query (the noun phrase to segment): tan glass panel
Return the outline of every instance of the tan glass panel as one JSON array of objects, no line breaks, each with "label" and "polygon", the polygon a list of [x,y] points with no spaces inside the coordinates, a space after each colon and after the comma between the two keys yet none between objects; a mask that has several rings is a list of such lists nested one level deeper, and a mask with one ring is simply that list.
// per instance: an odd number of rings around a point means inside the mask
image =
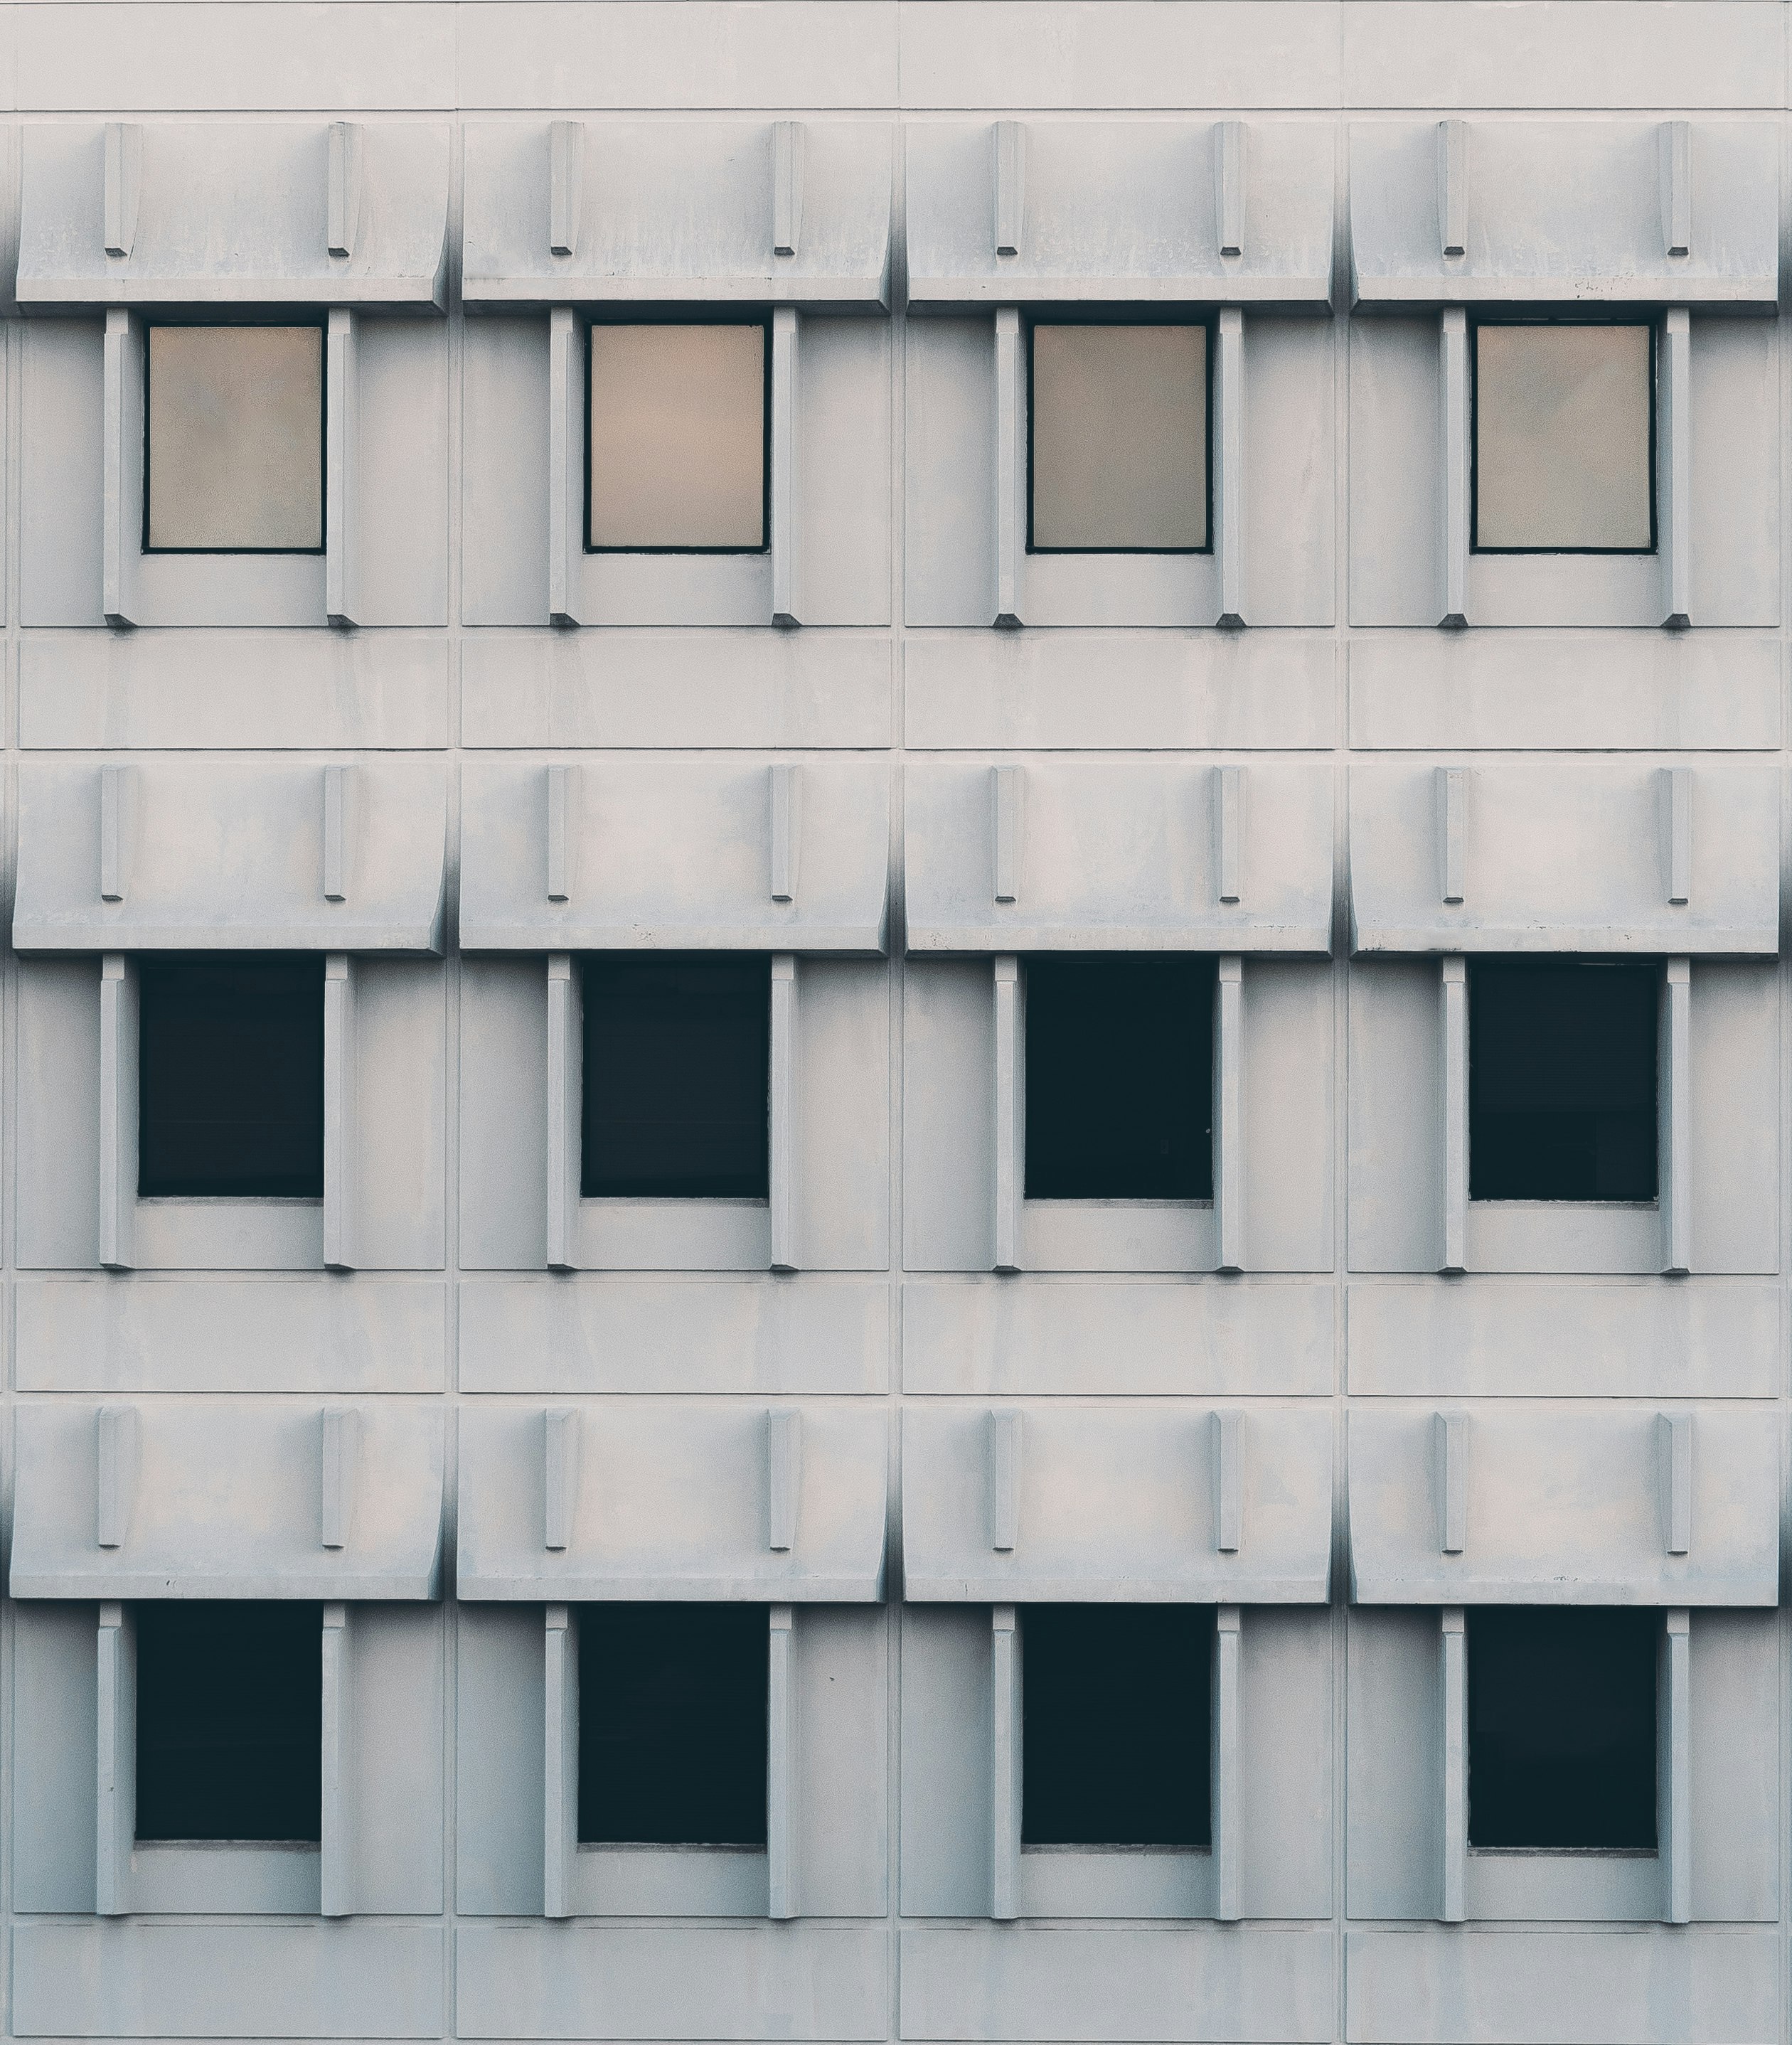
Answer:
[{"label": "tan glass panel", "polygon": [[1650,331],[1644,325],[1484,325],[1476,331],[1476,545],[1482,548],[1647,549],[1651,545],[1650,438],[1651,402]]},{"label": "tan glass panel", "polygon": [[595,325],[591,331],[591,545],[613,549],[758,549],[765,545],[765,331],[761,325]]},{"label": "tan glass panel", "polygon": [[1032,544],[1037,549],[1111,551],[1131,549],[1193,549],[1208,542],[1207,329],[1197,325],[1040,325],[1032,334],[1031,437]]},{"label": "tan glass panel", "polygon": [[299,551],[324,545],[322,463],[323,335],[318,326],[156,326],[148,334],[148,544],[152,549]]}]

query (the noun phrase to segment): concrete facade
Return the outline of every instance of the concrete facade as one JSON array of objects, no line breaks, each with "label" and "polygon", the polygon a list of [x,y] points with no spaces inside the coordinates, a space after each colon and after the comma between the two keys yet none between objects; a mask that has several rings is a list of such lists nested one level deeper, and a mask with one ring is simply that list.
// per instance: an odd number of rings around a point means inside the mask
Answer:
[{"label": "concrete facade", "polygon": [[[1192,2041],[1228,2045],[1787,2045],[1792,2039],[1792,1632],[1779,1612],[1792,1402],[1792,990],[1781,957],[1792,645],[1792,346],[1786,335],[1792,16],[1775,0],[24,0],[0,6],[0,559],[8,943],[0,959],[0,1423],[9,1595],[0,1608],[0,1881],[8,2037]],[[1081,1600],[1216,1607],[1210,1851],[1022,1851],[1016,1608]],[[765,1852],[580,1849],[573,1820],[579,1606],[610,1598],[748,1601],[767,1609],[771,1707]],[[1480,1854],[1466,1838],[1463,1608],[1567,1603],[1660,1613],[1659,1851]],[[677,1204],[580,1196],[577,957],[653,948],[772,957],[769,1198]],[[1518,953],[1663,961],[1659,1198],[1647,1206],[1470,1199],[1465,959]],[[135,1607],[165,1597],[308,1598],[324,1607],[322,1833],[316,1849],[137,1847],[129,1824]],[[1031,1202],[1024,1198],[1023,959],[1105,950],[1217,957],[1212,1200]],[[137,1198],[137,962],[168,952],[322,956],[326,1076],[321,1201]],[[1025,322],[1039,307],[1200,309],[1211,318],[1213,545],[1202,553],[1049,556],[1026,550]],[[1481,554],[1470,547],[1467,345],[1482,311],[1627,308],[1655,332],[1657,545],[1646,555]],[[768,313],[769,541],[759,554],[605,556],[582,545],[583,320],[634,310]],[[326,545],[304,555],[156,554],[142,544],[144,333],[161,312],[314,318],[326,333]]]}]

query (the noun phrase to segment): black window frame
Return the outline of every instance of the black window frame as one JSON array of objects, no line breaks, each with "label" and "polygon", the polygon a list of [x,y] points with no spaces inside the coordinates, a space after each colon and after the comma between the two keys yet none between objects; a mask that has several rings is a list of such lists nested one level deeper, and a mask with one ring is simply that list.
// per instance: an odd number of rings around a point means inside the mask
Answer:
[{"label": "black window frame", "polygon": [[[1213,457],[1215,369],[1218,321],[1212,310],[1189,313],[1168,305],[1089,310],[1039,307],[1023,314],[1027,401],[1026,503],[1026,552],[1028,556],[1086,557],[1135,557],[1187,558],[1212,557],[1215,552],[1216,525]],[[1205,329],[1204,409],[1205,428],[1205,544],[1197,547],[1143,547],[1078,548],[1036,546],[1034,537],[1035,470],[1034,444],[1037,408],[1034,400],[1034,333],[1038,325],[1196,326]]]},{"label": "black window frame", "polygon": [[[145,556],[277,558],[317,558],[327,555],[329,546],[328,430],[329,383],[327,314],[303,306],[287,312],[277,308],[259,308],[242,314],[222,318],[208,310],[183,316],[163,314],[144,318],[142,491],[140,552]],[[318,426],[319,542],[315,547],[175,547],[152,545],[150,540],[152,333],[160,327],[233,329],[257,327],[303,327],[317,329],[320,336],[320,397]]]},{"label": "black window frame", "polygon": [[[585,554],[607,557],[645,556],[752,558],[769,555],[773,537],[772,470],[772,415],[773,321],[769,308],[743,312],[732,309],[697,310],[681,306],[662,310],[630,307],[628,318],[584,318],[584,406],[582,541]],[[593,329],[599,325],[608,327],[680,325],[706,326],[757,326],[763,332],[763,372],[761,393],[761,541],[757,547],[651,545],[618,546],[594,545],[590,538],[593,505],[592,436],[594,399]]]},{"label": "black window frame", "polygon": [[[1638,318],[1616,308],[1605,314],[1524,312],[1472,315],[1469,322],[1468,378],[1470,396],[1469,445],[1470,553],[1497,557],[1574,557],[1641,559],[1658,557],[1660,552],[1660,487],[1659,443],[1660,408],[1660,318],[1651,311]],[[1570,326],[1641,326],[1649,338],[1648,491],[1650,541],[1645,548],[1597,546],[1483,546],[1478,539],[1478,440],[1479,413],[1478,338],[1484,327],[1554,327]]]}]

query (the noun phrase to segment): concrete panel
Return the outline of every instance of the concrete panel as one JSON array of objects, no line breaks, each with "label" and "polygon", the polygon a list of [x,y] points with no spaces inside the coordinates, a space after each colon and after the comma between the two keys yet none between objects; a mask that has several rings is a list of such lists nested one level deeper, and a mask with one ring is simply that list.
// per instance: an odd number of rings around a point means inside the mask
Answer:
[{"label": "concrete panel", "polygon": [[1777,2020],[1779,1964],[1777,1943],[1766,1933],[1682,1931],[1667,1940],[1641,1931],[1468,1931],[1455,1929],[1347,1932],[1345,1938],[1345,2037],[1351,2045],[1668,2045],[1698,2039],[1704,2045],[1744,2045],[1771,2035]]},{"label": "concrete panel", "polygon": [[910,634],[903,648],[904,742],[910,749],[1127,750],[1181,747],[1235,750],[1330,747],[1336,724],[1336,650],[1316,635],[1254,632],[1227,634]]},{"label": "concrete panel", "polygon": [[1333,623],[1336,599],[1335,337],[1330,322],[1247,318],[1245,329],[1246,394],[1245,460],[1247,622],[1251,626],[1319,626]]},{"label": "concrete panel", "polygon": [[445,1932],[440,1924],[362,1922],[236,1925],[102,1921],[17,1924],[12,1932],[13,2024],[16,2035],[239,2039],[256,2035],[275,2008],[287,2036],[351,2039],[428,2038],[439,2035],[445,2016]]},{"label": "concrete panel", "polygon": [[900,1609],[900,1910],[910,1917],[980,1917],[989,1912],[992,1898],[992,1673],[989,1616],[986,1608],[904,1605]]},{"label": "concrete panel", "polygon": [[1784,458],[1776,337],[1767,322],[1710,318],[1693,322],[1690,347],[1691,441],[1692,618],[1701,626],[1771,625],[1779,615],[1781,468]]},{"label": "concrete panel", "polygon": [[351,1614],[350,1650],[353,1686],[354,1847],[353,1898],[357,1914],[438,1913],[444,1908],[444,1616],[434,1607],[361,1605]]},{"label": "concrete panel", "polygon": [[1072,1282],[992,1277],[969,1284],[910,1280],[904,1287],[903,1388],[908,1394],[1087,1395],[1327,1395],[1333,1384],[1333,1296],[1330,1284],[1228,1280]]},{"label": "concrete panel", "polygon": [[20,644],[19,699],[20,745],[29,749],[441,749],[449,742],[449,657],[444,643],[420,636],[375,634],[218,634],[201,641],[146,633],[27,638]]},{"label": "concrete panel", "polygon": [[549,327],[546,318],[507,315],[467,322],[463,329],[461,503],[462,622],[470,626],[547,625],[549,530]]},{"label": "concrete panel", "polygon": [[[1677,1400],[1700,1397],[1771,1399],[1780,1391],[1783,1375],[1781,1302],[1776,1286],[1652,1281],[1623,1284],[1430,1282],[1407,1284],[1351,1284],[1347,1309],[1349,1388],[1353,1394],[1422,1397],[1578,1396]],[[1571,1379],[1562,1369],[1564,1354],[1574,1359]]]},{"label": "concrete panel", "polygon": [[927,321],[905,328],[903,347],[904,385],[904,616],[909,626],[989,626],[996,616],[996,450],[992,329],[988,319]]},{"label": "concrete panel", "polygon": [[1379,959],[1353,962],[1349,977],[1347,1261],[1355,1271],[1436,1271],[1443,1261],[1443,1146],[1436,1124],[1443,1050],[1438,966],[1434,960],[1402,962]]},{"label": "concrete panel", "polygon": [[1160,2041],[1228,2041],[1228,2045],[1306,2045],[1330,2038],[1334,2013],[1333,1941],[1329,1931],[1260,1928],[1060,1930],[1042,1934],[1011,1927],[905,1928],[900,1936],[902,2037],[919,2039]]},{"label": "concrete panel", "polygon": [[1349,618],[1354,626],[1436,626],[1443,614],[1443,478],[1439,361],[1441,342],[1436,318],[1391,318],[1352,322],[1349,337]]},{"label": "concrete panel", "polygon": [[11,1673],[14,1765],[18,1770],[13,1799],[11,1854],[13,1908],[21,1912],[91,1913],[95,1901],[97,1670],[95,1609],[91,1604],[21,1605],[14,1608]]},{"label": "concrete panel", "polygon": [[103,330],[97,321],[33,321],[21,332],[21,426],[19,450],[23,496],[35,509],[21,532],[20,617],[25,625],[102,625],[102,495],[104,464]]},{"label": "concrete panel", "polygon": [[1352,1919],[1424,1919],[1436,1916],[1442,1902],[1443,1806],[1442,1661],[1436,1612],[1351,1608],[1346,1619],[1347,1763],[1343,1792],[1347,1817],[1344,1911]]},{"label": "concrete panel", "polygon": [[464,1927],[457,1937],[455,1989],[458,2035],[480,2039],[680,2040],[695,2039],[872,2040],[886,2036],[889,1995],[888,1934],[881,1927],[769,1924],[730,1928]]},{"label": "concrete panel", "polygon": [[[892,650],[885,641],[866,636],[783,632],[568,634],[559,633],[500,637],[479,634],[461,642],[461,738],[468,746],[575,747],[883,748],[892,741]],[[476,333],[503,322],[477,322]],[[469,561],[469,578],[482,572]]]},{"label": "concrete panel", "polygon": [[367,320],[356,330],[360,491],[355,537],[359,555],[356,623],[364,626],[443,626],[448,623],[449,403],[449,335],[438,322]]},{"label": "concrete panel", "polygon": [[1778,651],[1769,640],[1683,634],[1648,636],[1578,634],[1571,639],[1531,634],[1450,634],[1353,638],[1349,649],[1349,738],[1352,747],[1373,750],[1763,750],[1780,745],[1782,724]]},{"label": "concrete panel", "polygon": [[1777,1625],[1769,1614],[1700,1611],[1690,1619],[1692,1911],[1698,1920],[1771,1923],[1779,1914],[1780,1712]]},{"label": "concrete panel", "polygon": [[359,965],[354,984],[358,1078],[353,1260],[356,1269],[441,1269],[445,1257],[446,1177],[445,1126],[447,1091],[444,974],[431,962],[365,961]]},{"label": "concrete panel", "polygon": [[539,1916],[543,1907],[545,1670],[541,1608],[471,1604],[457,1608],[455,1623],[456,1739],[455,1909],[463,1916]]},{"label": "concrete panel", "polygon": [[244,1388],[246,1358],[252,1359],[252,1387],[260,1392],[336,1393],[440,1392],[445,1386],[447,1351],[445,1288],[442,1284],[318,1275],[306,1279],[68,1278],[26,1282],[16,1289],[17,1384],[22,1391],[102,1392],[222,1392]]},{"label": "concrete panel", "polygon": [[1333,1740],[1334,1623],[1330,1611],[1257,1607],[1243,1613],[1240,1635],[1241,1880],[1243,1912],[1251,1918],[1324,1919],[1333,1911],[1333,1837],[1335,1770]]},{"label": "concrete panel", "polygon": [[989,1270],[994,1263],[994,1108],[992,1083],[995,1052],[994,1006],[988,961],[914,961],[904,975],[903,1169],[905,1188],[904,1264],[908,1270]]}]

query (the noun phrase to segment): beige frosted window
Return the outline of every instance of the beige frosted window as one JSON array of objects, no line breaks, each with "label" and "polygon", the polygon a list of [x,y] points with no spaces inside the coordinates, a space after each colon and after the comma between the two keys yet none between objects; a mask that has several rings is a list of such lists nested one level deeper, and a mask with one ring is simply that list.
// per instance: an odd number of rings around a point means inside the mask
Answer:
[{"label": "beige frosted window", "polygon": [[590,339],[590,546],[605,549],[753,550],[765,546],[765,330],[762,325],[594,325]]},{"label": "beige frosted window", "polygon": [[1489,325],[1477,329],[1475,375],[1475,545],[1482,549],[1648,551],[1652,545],[1651,329],[1641,324]]},{"label": "beige frosted window", "polygon": [[1207,329],[1201,325],[1041,325],[1032,330],[1031,545],[1042,551],[1198,550],[1208,545]]},{"label": "beige frosted window", "polygon": [[308,551],[323,546],[323,334],[318,326],[152,326],[148,333],[147,545],[150,549],[214,551]]}]

